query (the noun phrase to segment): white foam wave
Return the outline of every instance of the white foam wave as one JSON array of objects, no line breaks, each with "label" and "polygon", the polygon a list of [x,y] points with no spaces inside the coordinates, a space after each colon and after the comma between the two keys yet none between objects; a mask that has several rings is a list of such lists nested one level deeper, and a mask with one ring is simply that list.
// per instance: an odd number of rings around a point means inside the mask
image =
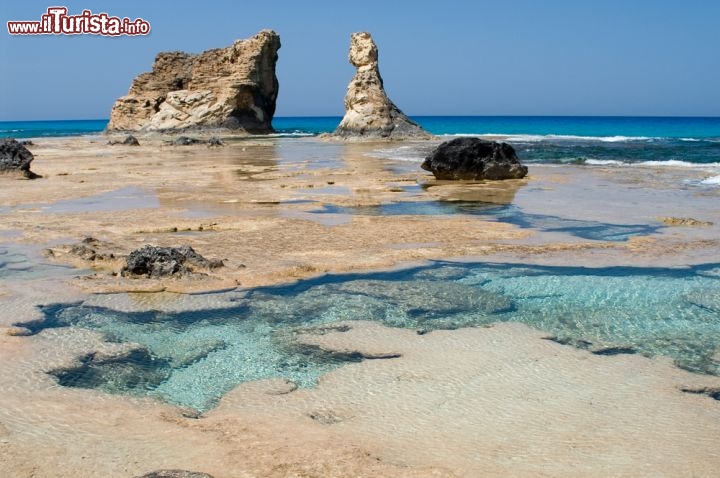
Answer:
[{"label": "white foam wave", "polygon": [[627,163],[624,163],[620,161],[614,160],[603,160],[591,159],[587,159],[583,162],[586,164],[593,165],[627,165]]},{"label": "white foam wave", "polygon": [[713,173],[720,172],[720,163],[695,163],[678,160],[652,161],[634,162],[628,162],[616,160],[585,159],[583,164],[598,166],[611,166],[634,167],[673,168],[684,168],[691,169]]},{"label": "white foam wave", "polygon": [[302,132],[287,132],[283,133],[274,133],[267,136],[274,137],[307,137],[316,136],[316,135],[312,133]]},{"label": "white foam wave", "polygon": [[497,140],[521,142],[560,141],[593,141],[610,143],[633,142],[677,141],[688,142],[702,142],[719,143],[720,139],[716,138],[697,138],[689,137],[677,138],[665,137],[631,136],[620,135],[610,136],[596,136],[566,135],[550,134],[546,135],[532,134],[522,134],[488,133],[481,134],[469,133],[467,134],[461,133],[455,134],[446,134],[440,136],[447,137],[477,137],[492,140]]},{"label": "white foam wave", "polygon": [[468,136],[515,142],[533,142],[550,141],[554,140],[559,141],[594,141],[614,143],[621,142],[646,141],[653,141],[666,139],[667,138],[640,136],[590,136],[568,135],[559,135],[551,134],[547,135],[517,134],[487,133],[483,134],[448,134],[442,136],[455,137]]},{"label": "white foam wave", "polygon": [[664,166],[684,168],[701,169],[709,169],[707,168],[715,169],[720,167],[720,163],[696,163],[688,162],[680,160],[667,160],[663,161],[646,161],[640,162],[635,164],[642,166]]},{"label": "white foam wave", "polygon": [[720,175],[716,175],[718,176],[709,177],[701,181],[700,184],[707,185],[720,186]]}]

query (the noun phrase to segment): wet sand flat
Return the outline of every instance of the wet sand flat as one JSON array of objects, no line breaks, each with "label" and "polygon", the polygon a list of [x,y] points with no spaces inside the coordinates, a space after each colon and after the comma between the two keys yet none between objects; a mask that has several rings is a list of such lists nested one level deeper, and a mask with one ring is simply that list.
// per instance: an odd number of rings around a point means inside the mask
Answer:
[{"label": "wet sand flat", "polygon": [[[332,353],[358,353],[364,360],[340,367],[321,378],[316,388],[296,389],[280,379],[244,383],[219,400],[219,406],[201,415],[155,400],[60,386],[48,372],[74,363],[87,354],[118,354],[123,345],[106,341],[96,332],[72,328],[48,329],[30,337],[14,324],[40,318],[36,305],[87,300],[93,292],[164,291],[136,307],[161,310],[178,299],[171,292],[194,292],[274,285],[320,275],[385,269],[431,260],[448,259],[595,267],[628,265],[674,267],[717,262],[720,232],[717,189],[688,187],[687,180],[702,179],[701,173],[670,168],[634,168],[532,165],[526,180],[476,184],[437,182],[413,163],[380,159],[373,152],[388,145],[331,143],[313,139],[236,139],[221,148],[166,146],[161,137],[141,138],[142,147],[107,146],[103,137],[37,140],[33,170],[44,177],[29,182],[0,177],[1,244],[10,260],[0,276],[0,355],[3,392],[0,396],[0,461],[12,476],[137,476],[159,468],[198,470],[220,477],[261,476],[713,476],[720,462],[714,445],[718,438],[718,377],[681,371],[668,358],[621,354],[606,357],[547,340],[547,333],[514,323],[420,334],[362,321],[318,334],[299,334],[296,341]],[[144,244],[189,245],[206,257],[224,259],[225,266],[200,279],[133,280],[117,276],[124,255]],[[69,246],[92,236],[113,259],[86,259],[73,254]],[[703,226],[667,226],[663,217],[694,218]],[[493,209],[493,215],[472,207],[479,202]],[[394,206],[376,215],[375,210],[390,203]],[[440,213],[425,214],[428,205]]]}]

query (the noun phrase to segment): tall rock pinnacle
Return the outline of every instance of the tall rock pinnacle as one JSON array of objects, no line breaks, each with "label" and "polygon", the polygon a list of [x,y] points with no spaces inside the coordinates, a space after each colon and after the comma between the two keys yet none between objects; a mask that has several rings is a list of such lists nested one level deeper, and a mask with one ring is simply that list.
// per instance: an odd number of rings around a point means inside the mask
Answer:
[{"label": "tall rock pinnacle", "polygon": [[128,94],[118,99],[112,109],[107,131],[128,130],[152,131],[225,128],[235,130],[244,130],[251,133],[265,133],[272,132],[271,122],[275,111],[278,88],[278,82],[275,71],[280,40],[275,31],[263,30],[253,37],[245,40],[238,40],[228,47],[209,50],[197,55],[180,52],[164,52],[157,55],[151,72],[142,74],[135,78]]},{"label": "tall rock pinnacle", "polygon": [[344,138],[366,138],[370,139],[385,138],[390,139],[425,138],[430,136],[421,127],[406,116],[387,96],[384,89],[378,66],[378,49],[370,34],[365,32],[351,34],[351,45],[349,55],[349,61],[358,70],[348,86],[345,98],[345,115],[340,124],[335,131],[333,135]]}]

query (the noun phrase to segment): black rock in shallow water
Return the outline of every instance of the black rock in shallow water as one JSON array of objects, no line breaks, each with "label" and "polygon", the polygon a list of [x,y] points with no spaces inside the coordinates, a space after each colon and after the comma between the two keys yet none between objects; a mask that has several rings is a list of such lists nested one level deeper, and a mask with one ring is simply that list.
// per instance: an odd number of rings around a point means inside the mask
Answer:
[{"label": "black rock in shallow water", "polygon": [[130,253],[126,261],[126,265],[121,272],[123,276],[165,277],[175,275],[182,275],[193,272],[189,266],[213,269],[223,265],[221,260],[208,260],[196,252],[190,246],[174,247],[166,247],[147,245]]},{"label": "black rock in shallow water", "polygon": [[10,138],[0,139],[0,172],[18,172],[31,179],[38,176],[30,171],[30,164],[34,158],[33,154],[21,143],[14,139]]},{"label": "black rock in shallow water", "polygon": [[460,179],[475,180],[486,179],[490,180],[517,179],[525,177],[528,171],[527,167],[520,163],[513,147],[506,143],[501,143],[468,137],[454,139],[441,144],[426,158],[421,167],[426,170],[432,172],[437,179]]}]

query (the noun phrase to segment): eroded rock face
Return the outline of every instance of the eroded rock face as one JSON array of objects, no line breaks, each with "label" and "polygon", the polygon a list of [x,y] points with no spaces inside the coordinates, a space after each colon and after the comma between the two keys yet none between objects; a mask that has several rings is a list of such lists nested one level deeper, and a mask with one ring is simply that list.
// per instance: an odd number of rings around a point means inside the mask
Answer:
[{"label": "eroded rock face", "polygon": [[30,178],[36,177],[30,170],[30,165],[34,158],[33,154],[20,142],[12,138],[0,139],[0,173],[18,173],[25,177]]},{"label": "eroded rock face", "polygon": [[417,124],[408,118],[388,97],[385,92],[378,65],[378,49],[370,34],[366,32],[352,33],[349,61],[358,70],[348,86],[345,101],[345,116],[333,135],[344,138],[381,138],[398,139],[431,136]]},{"label": "eroded rock face", "polygon": [[432,172],[437,179],[493,180],[512,179],[519,179],[527,176],[528,168],[520,163],[513,147],[506,143],[501,143],[470,137],[458,138],[442,143],[426,158],[421,167],[426,170]]},{"label": "eroded rock face", "polygon": [[250,39],[239,40],[229,47],[209,50],[197,55],[180,52],[164,52],[157,55],[151,72],[139,75],[133,82],[128,95],[118,99],[112,109],[107,131],[127,130],[158,131],[169,130],[225,128],[253,133],[264,133],[273,132],[271,122],[275,111],[278,88],[278,82],[275,71],[280,40],[275,31],[263,30]]}]

